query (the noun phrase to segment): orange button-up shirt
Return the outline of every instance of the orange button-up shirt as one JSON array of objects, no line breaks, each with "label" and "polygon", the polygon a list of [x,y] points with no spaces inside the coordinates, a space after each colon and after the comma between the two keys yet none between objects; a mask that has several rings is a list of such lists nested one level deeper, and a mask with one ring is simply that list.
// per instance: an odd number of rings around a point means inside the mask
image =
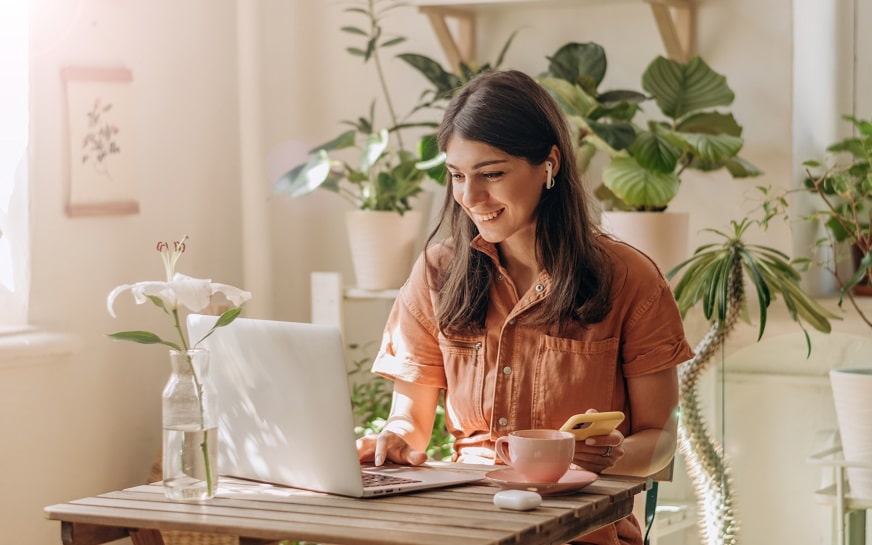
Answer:
[{"label": "orange button-up shirt", "polygon": [[[524,322],[525,315],[548,295],[551,283],[549,274],[542,272],[529,290],[519,298],[512,280],[499,262],[496,246],[477,237],[471,245],[491,258],[498,272],[491,286],[485,329],[479,336],[445,335],[438,330],[434,311],[437,294],[428,287],[424,259],[419,257],[390,314],[372,371],[389,378],[445,389],[446,418],[450,432],[455,436],[455,461],[474,463],[494,463],[493,447],[495,439],[517,429],[558,428],[571,416],[593,408],[600,412],[618,410],[628,415],[619,427],[624,436],[632,434],[632,420],[625,379],[671,368],[691,358],[693,354],[685,338],[682,321],[668,284],[652,261],[628,245],[603,237],[604,244],[614,263],[610,313],[599,323],[583,326],[576,322],[532,326]],[[625,520],[584,537],[584,543],[620,544],[637,542],[638,524]],[[431,264],[439,264],[450,250],[441,245],[430,250]]]}]

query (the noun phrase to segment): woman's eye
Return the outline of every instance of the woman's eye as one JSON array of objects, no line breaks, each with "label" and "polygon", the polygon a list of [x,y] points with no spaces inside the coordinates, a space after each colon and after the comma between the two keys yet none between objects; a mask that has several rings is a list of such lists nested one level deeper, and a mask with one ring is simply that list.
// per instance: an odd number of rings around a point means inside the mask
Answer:
[{"label": "woman's eye", "polygon": [[503,172],[486,172],[488,173],[483,173],[483,177],[487,179],[496,179],[502,176]]},{"label": "woman's eye", "polygon": [[449,173],[449,177],[454,181],[461,182],[464,180],[464,176],[462,174],[458,173]]}]

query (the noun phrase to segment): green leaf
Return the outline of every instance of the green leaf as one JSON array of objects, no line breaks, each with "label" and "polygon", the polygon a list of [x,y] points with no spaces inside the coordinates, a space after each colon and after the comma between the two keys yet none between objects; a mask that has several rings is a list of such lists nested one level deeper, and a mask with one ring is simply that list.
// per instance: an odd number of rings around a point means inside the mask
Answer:
[{"label": "green leaf", "polygon": [[415,166],[419,169],[424,170],[429,178],[444,186],[447,182],[445,164],[445,155],[439,151],[437,138],[435,134],[430,134],[423,137],[419,140],[418,147],[418,154],[421,159]]},{"label": "green leaf", "polygon": [[671,173],[675,171],[682,151],[669,140],[658,133],[647,131],[640,131],[630,148],[630,152],[642,168],[657,173]]},{"label": "green leaf", "polygon": [[351,34],[366,36],[369,34],[357,27],[344,26],[339,29],[342,31]]},{"label": "green leaf", "polygon": [[367,173],[381,158],[387,149],[389,144],[389,135],[387,129],[382,130],[369,136],[366,141],[363,148],[360,161],[360,170]]},{"label": "green leaf", "polygon": [[241,313],[243,311],[243,307],[234,307],[224,312],[219,318],[216,322],[215,328],[224,326],[228,325],[234,321]]},{"label": "green leaf", "polygon": [[597,88],[604,78],[607,67],[605,51],[599,44],[591,42],[587,43],[569,43],[564,45],[551,57],[546,57],[549,62],[549,72],[556,77],[578,85],[591,96],[595,96]]},{"label": "green leaf", "polygon": [[717,112],[699,112],[701,113],[691,114],[680,121],[675,128],[678,132],[716,134],[725,134],[736,137],[740,137],[742,132],[742,128],[736,121],[733,115]]},{"label": "green leaf", "polygon": [[444,69],[440,64],[431,58],[416,54],[405,53],[397,56],[402,60],[418,71],[422,75],[435,87],[435,94],[437,98],[449,98],[461,85],[460,78]]},{"label": "green leaf", "polygon": [[115,340],[136,342],[142,344],[161,344],[180,351],[182,349],[176,344],[169,341],[165,341],[155,334],[147,331],[136,330],[134,331],[125,331],[113,333],[108,335],[111,338]]},{"label": "green leaf", "polygon": [[711,69],[700,57],[695,57],[685,64],[659,56],[645,69],[642,80],[643,89],[652,95],[661,111],[670,118],[677,120],[688,114],[705,108],[729,105],[734,99],[734,94],[727,84],[725,77]]},{"label": "green leaf", "polygon": [[617,157],[603,169],[603,183],[624,202],[631,206],[664,207],[676,196],[680,183],[679,178],[673,173],[655,173],[642,168],[636,160],[631,157]]},{"label": "green leaf", "polygon": [[723,164],[733,178],[740,178],[753,177],[761,175],[762,171],[754,165],[747,161],[737,156],[724,160]]},{"label": "green leaf", "polygon": [[327,151],[331,151],[343,149],[351,147],[355,145],[355,137],[356,135],[354,130],[350,130],[341,134],[335,138],[308,151],[309,154],[315,153],[322,150]]},{"label": "green leaf", "polygon": [[619,151],[628,148],[636,139],[636,132],[631,124],[622,122],[616,123],[602,123],[591,120],[587,120],[588,127],[612,148]]},{"label": "green leaf", "polygon": [[381,48],[390,47],[402,43],[406,41],[406,37],[397,37],[390,39],[383,42],[380,45]]},{"label": "green leaf", "polygon": [[725,134],[720,135],[700,133],[688,133],[678,132],[677,134],[688,141],[700,157],[704,160],[716,163],[720,163],[736,155],[743,145],[743,139]]},{"label": "green leaf", "polygon": [[282,176],[277,182],[274,188],[276,192],[285,193],[291,197],[298,197],[309,193],[320,187],[330,188],[325,183],[329,178],[330,171],[334,164],[323,150],[312,156],[308,162],[298,166]]},{"label": "green leaf", "polygon": [[581,87],[562,79],[550,77],[543,77],[538,80],[547,90],[549,90],[565,112],[571,115],[577,115],[582,117],[586,117],[598,107],[597,101]]}]

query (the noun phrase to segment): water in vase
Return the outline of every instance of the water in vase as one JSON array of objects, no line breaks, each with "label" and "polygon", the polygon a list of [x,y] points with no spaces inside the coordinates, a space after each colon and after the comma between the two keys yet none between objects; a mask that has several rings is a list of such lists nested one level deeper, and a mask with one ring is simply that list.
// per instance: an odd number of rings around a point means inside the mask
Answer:
[{"label": "water in vase", "polygon": [[217,426],[205,430],[188,427],[163,428],[163,483],[167,497],[174,500],[195,501],[212,497],[217,489],[217,476],[215,454],[217,450]]}]

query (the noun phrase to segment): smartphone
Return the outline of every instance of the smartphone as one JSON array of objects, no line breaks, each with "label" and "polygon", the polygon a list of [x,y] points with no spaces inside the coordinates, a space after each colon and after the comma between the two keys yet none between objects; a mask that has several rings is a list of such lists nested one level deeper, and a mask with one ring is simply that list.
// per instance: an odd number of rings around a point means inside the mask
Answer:
[{"label": "smartphone", "polygon": [[607,435],[623,421],[625,415],[620,411],[612,411],[608,412],[602,412],[578,414],[570,417],[560,429],[562,431],[568,431],[574,434],[577,440],[583,440],[589,437],[599,435]]}]

